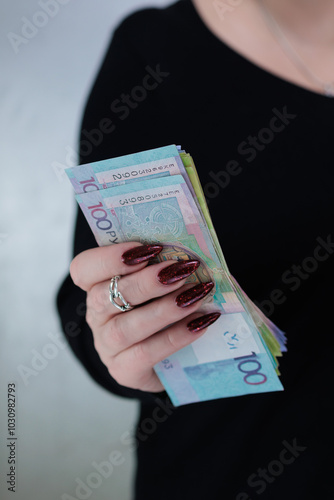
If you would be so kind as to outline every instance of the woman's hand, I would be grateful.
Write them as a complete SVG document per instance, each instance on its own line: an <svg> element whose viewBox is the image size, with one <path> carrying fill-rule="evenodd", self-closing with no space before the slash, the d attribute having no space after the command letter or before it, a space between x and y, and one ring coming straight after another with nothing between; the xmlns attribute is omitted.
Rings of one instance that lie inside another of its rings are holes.
<svg viewBox="0 0 334 500"><path fill-rule="evenodd" d="M200 261L175 261L171 260L147 266L148 260L158 254L164 248L159 245L142 245L137 242L128 242L105 247L90 249L76 256L71 263L70 272L74 283L87 292L87 307L86 320L93 333L95 347L102 361L106 366L111 376L121 385L145 391L158 392L164 389L153 369L154 365L192 342L205 332L205 328L214 322L220 316L219 312L203 316L196 312L201 305L203 299L215 285L211 282L194 286L188 284L184 286L184 280L199 267ZM118 275L122 277L118 282L118 289L124 297L134 308L124 313L116 308L109 300L109 289L110 279Z"/></svg>

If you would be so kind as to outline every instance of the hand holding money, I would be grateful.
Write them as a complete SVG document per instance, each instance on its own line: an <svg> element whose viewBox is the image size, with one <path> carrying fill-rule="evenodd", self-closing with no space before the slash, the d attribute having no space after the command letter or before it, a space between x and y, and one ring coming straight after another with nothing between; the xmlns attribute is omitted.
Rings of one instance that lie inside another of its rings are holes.
<svg viewBox="0 0 334 500"><path fill-rule="evenodd" d="M169 298L159 299L166 307L151 308L150 312L156 314L157 323L151 321L147 315L141 316L141 334L133 320L135 311L128 311L122 320L112 312L111 325L119 327L115 335L120 349L104 356L104 349L113 338L110 330L101 327L109 322L106 317L103 324L89 320L96 330L103 331L104 347L96 342L107 362L115 352L123 364L117 366L123 374L130 358L118 355L137 342L138 346L131 351L144 358L148 356L156 374L175 406L218 398L282 390L282 386L278 378L278 357L286 350L284 333L271 322L252 302L230 274L206 204L199 178L191 156L173 146L152 150L67 169L67 173L77 194L76 198L100 246L111 245L120 248L123 243L136 241L145 244L162 245L163 249L149 262L153 267L168 260L185 261L189 265L196 260L200 264L185 281L201 288L206 283L214 283L204 300L186 307L187 314L175 315ZM201 303L201 314L216 321L206 334L189 342L180 332L181 341L167 332L179 332L177 324L196 307ZM114 276L113 271L123 274L116 261L115 269L109 269L102 259L102 267L105 271L101 281L87 282L91 288L98 284L101 295L105 297L107 280ZM131 368L131 388L139 384L134 374L140 377L141 385L149 386L153 382L152 373L139 367L139 373ZM165 351L147 351L141 350L144 345L154 346L155 336L163 343L169 342L177 348L165 350L171 353L162 358ZM150 295L141 280L135 279L133 286L141 284L143 299L150 300ZM130 337L126 338L123 324L132 329ZM147 304L141 302L140 310L146 311ZM83 257L79 256L74 262L82 262ZM101 261L100 252L93 257ZM77 282L82 288L86 289L81 282ZM125 292L124 297L132 304ZM166 319L166 311L171 312ZM79 273L73 276L78 280Z"/></svg>
<svg viewBox="0 0 334 500"><path fill-rule="evenodd" d="M203 299L213 288L213 282L194 286L184 284L186 279L192 275L201 265L197 260L180 262L166 261L146 267L148 262L164 249L161 245L142 245L134 241L106 247L91 249L81 253L71 263L71 275L74 282L87 292L87 321L92 330L96 349L101 359L108 369L112 377L121 385L150 392L160 392L164 388L153 368L161 360L167 358L205 333L205 327L220 317L220 311L202 320L203 314L196 312L200 307ZM112 307L106 292L108 288L111 276L122 275L119 285L120 290L134 308L125 314Z"/></svg>

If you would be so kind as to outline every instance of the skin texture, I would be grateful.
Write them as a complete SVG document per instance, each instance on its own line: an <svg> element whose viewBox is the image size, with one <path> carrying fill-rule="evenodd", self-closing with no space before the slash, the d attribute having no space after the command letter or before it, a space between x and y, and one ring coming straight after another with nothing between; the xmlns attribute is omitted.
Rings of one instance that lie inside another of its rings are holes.
<svg viewBox="0 0 334 500"><path fill-rule="evenodd" d="M257 65L279 77L315 92L322 93L322 89L320 85L311 81L302 74L290 60L268 26L262 13L258 0L244 0L231 10L223 11L219 17L213 0L192 0L195 8L205 24L217 37L236 51ZM328 82L334 81L334 3L330 0L262 0L297 53L312 72L323 81Z"/></svg>

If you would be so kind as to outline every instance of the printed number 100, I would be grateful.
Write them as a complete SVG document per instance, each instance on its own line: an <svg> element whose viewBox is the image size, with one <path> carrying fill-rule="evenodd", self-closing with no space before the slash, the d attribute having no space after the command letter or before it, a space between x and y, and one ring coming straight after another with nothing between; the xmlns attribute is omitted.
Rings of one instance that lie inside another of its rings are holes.
<svg viewBox="0 0 334 500"><path fill-rule="evenodd" d="M241 372L246 374L243 378L244 382L250 385L259 385L265 383L267 380L267 376L259 371L262 367L261 363L256 359L251 359L256 357L256 353L253 352L251 355L245 356L239 358L235 358L236 361L240 361L238 364L238 370Z"/></svg>

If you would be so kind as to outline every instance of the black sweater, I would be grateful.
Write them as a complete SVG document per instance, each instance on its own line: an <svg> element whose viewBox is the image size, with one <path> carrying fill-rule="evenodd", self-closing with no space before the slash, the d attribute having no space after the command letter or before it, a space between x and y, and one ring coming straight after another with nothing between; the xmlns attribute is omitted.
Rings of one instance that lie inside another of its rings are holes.
<svg viewBox="0 0 334 500"><path fill-rule="evenodd" d="M111 378L94 349L91 332L84 318L85 294L67 277L58 295L58 306L65 334L75 354L98 383L115 394L141 399L141 413L137 437L138 464L135 500L175 500L208 498L212 500L287 499L333 499L334 491L330 475L332 423L331 408L333 369L332 287L334 254L333 203L333 156L334 100L285 81L256 66L223 43L206 28L189 0L182 0L164 9L146 9L129 16L116 30L85 109L80 140L80 162L86 163L170 144L181 144L194 158L208 202L213 221L231 272L246 292L288 336L288 351L281 360L281 379L286 391L218 400L173 408L165 393L151 394L122 387ZM75 254L97 245L82 213L78 212L74 250Z"/></svg>

